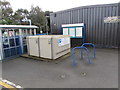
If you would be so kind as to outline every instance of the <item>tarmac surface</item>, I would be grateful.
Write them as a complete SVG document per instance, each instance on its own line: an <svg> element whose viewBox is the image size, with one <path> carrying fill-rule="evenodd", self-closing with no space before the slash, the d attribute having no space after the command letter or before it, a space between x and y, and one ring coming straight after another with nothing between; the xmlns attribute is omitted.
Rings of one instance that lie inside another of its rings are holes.
<svg viewBox="0 0 120 90"><path fill-rule="evenodd" d="M80 55L79 50L76 50L75 56L76 56L77 65L75 66L73 66L71 56L63 60L58 63L52 62L45 62L37 60L30 59L21 57L11 60L3 62L2 63L2 78L13 82L18 85L22 86L24 88L118 88L118 50L116 49L102 49L98 48L100 49L96 49L97 54L96 59L93 58L93 54L91 49L90 51L91 55L91 62L92 60L93 64L88 64L87 60L87 56L84 51L84 56L82 60L80 60Z"/></svg>

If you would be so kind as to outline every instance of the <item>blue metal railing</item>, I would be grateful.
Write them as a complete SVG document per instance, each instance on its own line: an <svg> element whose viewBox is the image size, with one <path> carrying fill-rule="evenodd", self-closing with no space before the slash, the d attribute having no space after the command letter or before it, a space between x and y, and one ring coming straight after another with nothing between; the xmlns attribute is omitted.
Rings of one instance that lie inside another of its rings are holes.
<svg viewBox="0 0 120 90"><path fill-rule="evenodd" d="M96 60L96 52L95 45L91 43L83 43L82 46L78 47L74 47L72 50L72 55L73 65L76 65L76 62L74 54L75 49L80 49L81 53L80 57L82 60L83 56L83 50L81 49L85 49L86 53L88 57L88 63L91 64L92 64L90 57L90 54L88 49L86 49L88 48L84 46L89 45L93 47L94 49L94 57Z"/></svg>

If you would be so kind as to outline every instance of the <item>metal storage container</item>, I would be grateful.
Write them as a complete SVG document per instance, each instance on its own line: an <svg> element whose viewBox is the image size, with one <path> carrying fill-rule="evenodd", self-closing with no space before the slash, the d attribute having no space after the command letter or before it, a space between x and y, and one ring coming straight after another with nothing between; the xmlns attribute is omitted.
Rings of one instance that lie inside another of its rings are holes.
<svg viewBox="0 0 120 90"><path fill-rule="evenodd" d="M31 36L27 37L28 53L29 55L45 58L52 59L56 59L70 52L70 36L68 35L42 35L40 36Z"/></svg>

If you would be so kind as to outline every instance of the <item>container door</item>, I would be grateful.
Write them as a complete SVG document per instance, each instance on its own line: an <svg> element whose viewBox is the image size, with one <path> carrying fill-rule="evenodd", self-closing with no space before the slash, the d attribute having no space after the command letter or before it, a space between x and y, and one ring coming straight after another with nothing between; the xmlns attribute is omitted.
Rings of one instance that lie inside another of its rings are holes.
<svg viewBox="0 0 120 90"><path fill-rule="evenodd" d="M2 56L1 49L0 47L0 60L2 60Z"/></svg>
<svg viewBox="0 0 120 90"><path fill-rule="evenodd" d="M52 42L51 44L52 41L51 40L53 39L49 38L40 38L40 57L51 59L52 59L52 55L51 46Z"/></svg>
<svg viewBox="0 0 120 90"><path fill-rule="evenodd" d="M39 45L38 40L38 38L29 38L28 41L29 39L28 43L29 55L36 56L40 57L39 56L39 50L38 43Z"/></svg>
<svg viewBox="0 0 120 90"><path fill-rule="evenodd" d="M0 60L2 60L3 53L2 42L2 30L0 30Z"/></svg>

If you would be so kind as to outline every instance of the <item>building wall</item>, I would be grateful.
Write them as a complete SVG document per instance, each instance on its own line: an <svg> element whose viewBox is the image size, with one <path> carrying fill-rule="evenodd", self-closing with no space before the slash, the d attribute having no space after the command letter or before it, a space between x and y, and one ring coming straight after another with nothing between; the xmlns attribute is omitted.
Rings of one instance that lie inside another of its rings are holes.
<svg viewBox="0 0 120 90"><path fill-rule="evenodd" d="M56 12L51 14L50 16L51 32L51 33L56 34L62 34L62 32L61 25L64 24L82 23L85 23L86 27L86 35L85 42L90 42L96 44L97 46L104 47L118 47L118 34L117 36L118 28L118 22L105 23L104 20L107 17L111 17L118 16L118 3L116 3L114 4L97 5L89 6L79 7L62 11Z"/></svg>

